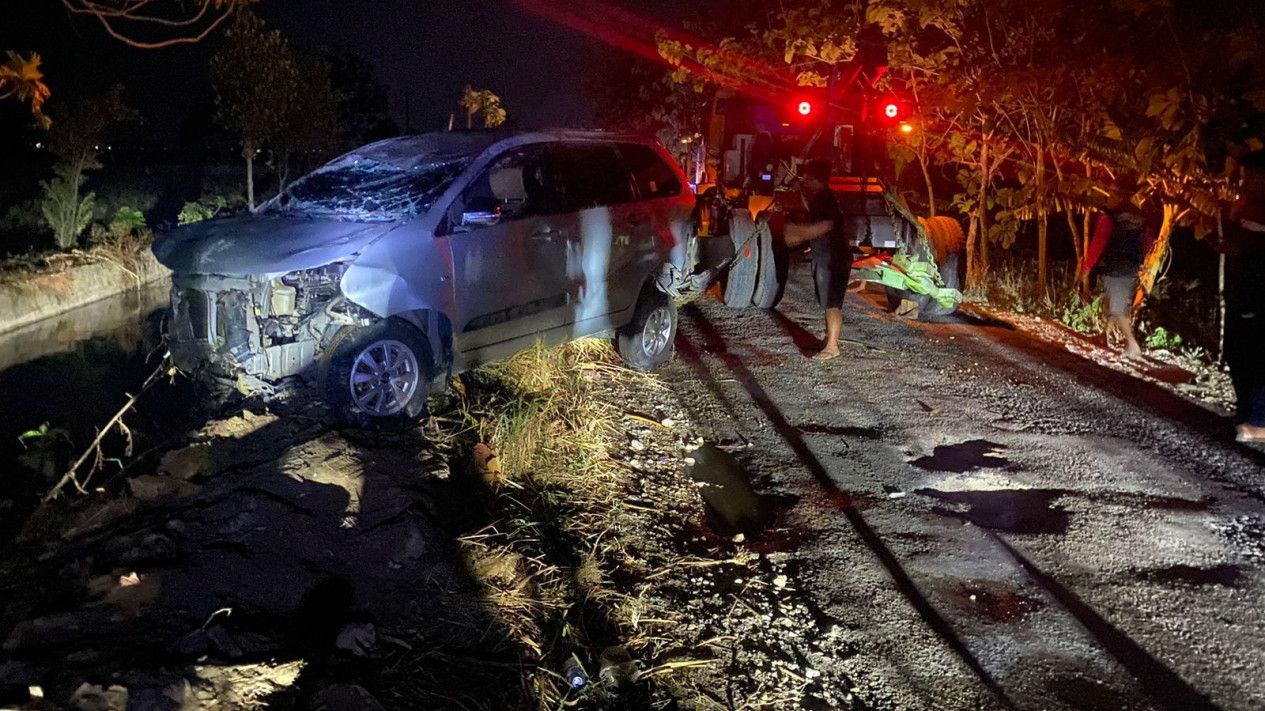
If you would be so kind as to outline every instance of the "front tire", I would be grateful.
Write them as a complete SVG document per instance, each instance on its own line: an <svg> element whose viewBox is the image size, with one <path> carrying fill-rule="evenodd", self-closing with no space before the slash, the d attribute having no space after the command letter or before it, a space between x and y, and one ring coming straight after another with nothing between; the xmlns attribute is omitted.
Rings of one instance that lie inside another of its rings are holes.
<svg viewBox="0 0 1265 711"><path fill-rule="evenodd" d="M632 320L618 331L616 341L617 349L627 364L634 369L645 371L653 370L671 358L674 350L674 341L678 324L678 316L676 308L670 297L652 285L648 285L642 291Z"/></svg>
<svg viewBox="0 0 1265 711"><path fill-rule="evenodd" d="M411 327L398 321L386 320L352 331L346 336L337 339L331 348L328 371L325 380L325 399L340 420L359 424L376 425L415 419L424 413L435 371L434 361L426 341Z"/></svg>

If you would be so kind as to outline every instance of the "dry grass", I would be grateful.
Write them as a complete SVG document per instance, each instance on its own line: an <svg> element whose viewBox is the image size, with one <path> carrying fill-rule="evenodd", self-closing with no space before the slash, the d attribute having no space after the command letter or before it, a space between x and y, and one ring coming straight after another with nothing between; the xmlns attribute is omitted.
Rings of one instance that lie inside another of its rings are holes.
<svg viewBox="0 0 1265 711"><path fill-rule="evenodd" d="M679 622L674 612L656 607L649 583L643 580L650 567L630 556L624 542L646 524L633 519L637 512L622 505L628 472L610 456L628 437L620 423L628 413L597 395L596 385L636 388L662 388L654 377L624 367L608 341L582 340L556 348L537 347L464 378L456 390L459 401L455 413L444 417L450 445L471 448L473 442L487 442L497 451L504 469L494 506L495 520L480 530L459 540L471 570L485 590L485 611L502 626L524 664L523 692L538 709L553 709L579 702L602 703L612 692L594 682L578 692L569 690L557 673L573 652L592 659L606 645L622 644L648 666L678 643L666 631ZM652 667L659 682L706 665L690 661L663 660ZM611 580L615 572L628 573L621 588Z"/></svg>

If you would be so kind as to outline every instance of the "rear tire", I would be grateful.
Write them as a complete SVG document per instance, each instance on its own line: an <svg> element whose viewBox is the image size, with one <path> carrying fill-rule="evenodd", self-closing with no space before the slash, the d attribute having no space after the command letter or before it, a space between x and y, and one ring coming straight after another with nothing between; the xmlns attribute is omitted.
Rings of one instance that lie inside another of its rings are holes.
<svg viewBox="0 0 1265 711"><path fill-rule="evenodd" d="M636 370L647 371L653 370L671 358L674 350L674 341L678 324L678 315L675 305L669 296L661 291L652 284L648 284L642 291L631 321L618 330L616 340L617 349L627 364Z"/></svg>
<svg viewBox="0 0 1265 711"><path fill-rule="evenodd" d="M773 309L779 304L784 295L788 275L789 251L783 249L770 230L766 228L761 230L758 239L758 276L751 304L760 309Z"/></svg>
<svg viewBox="0 0 1265 711"><path fill-rule="evenodd" d="M752 306L759 276L760 254L759 239L748 242L756 227L747 212L742 214L736 213L731 217L729 225L730 235L735 247L736 255L733 262L724 273L723 288L723 300L726 306L733 308L748 308Z"/></svg>
<svg viewBox="0 0 1265 711"><path fill-rule="evenodd" d="M412 327L396 320L386 320L358 329L336 338L331 347L324 384L325 399L336 417L342 421L364 426L382 426L400 424L417 418L426 412L426 404L435 375L435 363L426 340Z"/></svg>

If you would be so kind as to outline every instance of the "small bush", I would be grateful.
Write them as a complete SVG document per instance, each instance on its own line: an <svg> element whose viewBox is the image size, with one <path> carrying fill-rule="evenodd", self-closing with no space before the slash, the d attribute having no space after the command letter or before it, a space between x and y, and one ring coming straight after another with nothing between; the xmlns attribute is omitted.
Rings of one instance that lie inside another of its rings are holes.
<svg viewBox="0 0 1265 711"><path fill-rule="evenodd" d="M1145 341L1146 347L1151 350L1160 349L1167 350L1171 352L1177 352L1182 344L1183 340L1179 334L1170 332L1162 326L1158 326L1147 334Z"/></svg>
<svg viewBox="0 0 1265 711"><path fill-rule="evenodd" d="M131 232L138 231L146 227L146 220L144 214L140 211L131 207L123 206L118 209L111 223L110 227L112 232L118 233L126 231Z"/></svg>
<svg viewBox="0 0 1265 711"><path fill-rule="evenodd" d="M76 173L72 166L62 163L55 168L56 176L52 180L42 183L43 194L41 209L48 224L53 229L57 248L65 251L75 247L80 234L86 229L92 218L95 196L92 192L81 196L80 189L82 174Z"/></svg>
<svg viewBox="0 0 1265 711"><path fill-rule="evenodd" d="M177 218L177 224L186 225L211 219L230 206L230 201L223 196L215 196L214 198L185 203Z"/></svg>
<svg viewBox="0 0 1265 711"><path fill-rule="evenodd" d="M1072 291L1071 295L1058 311L1056 317L1059 322L1071 329L1080 333L1097 333L1102 330L1103 322L1103 296L1098 296L1087 302L1083 301L1078 292Z"/></svg>

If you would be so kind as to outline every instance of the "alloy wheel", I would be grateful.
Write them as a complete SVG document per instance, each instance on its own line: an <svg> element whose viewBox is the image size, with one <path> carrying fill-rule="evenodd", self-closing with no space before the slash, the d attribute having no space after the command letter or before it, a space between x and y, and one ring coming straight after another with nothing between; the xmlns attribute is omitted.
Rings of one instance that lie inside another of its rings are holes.
<svg viewBox="0 0 1265 711"><path fill-rule="evenodd" d="M370 415L381 417L398 414L414 395L420 381L420 374L416 357L411 348L399 341L390 340L372 342L358 354L353 363L348 383L353 403L362 411Z"/></svg>

